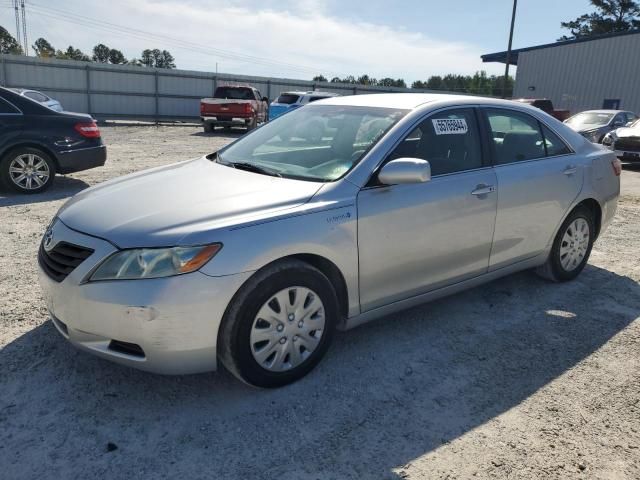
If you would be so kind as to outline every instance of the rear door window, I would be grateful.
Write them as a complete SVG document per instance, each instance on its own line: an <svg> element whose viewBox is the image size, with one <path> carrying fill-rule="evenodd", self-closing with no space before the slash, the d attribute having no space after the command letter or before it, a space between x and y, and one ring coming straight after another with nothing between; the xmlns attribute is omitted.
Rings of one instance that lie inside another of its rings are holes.
<svg viewBox="0 0 640 480"><path fill-rule="evenodd" d="M425 159L430 162L432 175L442 175L483 167L479 133L474 110L469 108L447 110L432 115L422 122L401 142L391 155L390 159L405 157Z"/></svg>
<svg viewBox="0 0 640 480"><path fill-rule="evenodd" d="M503 109L486 109L485 112L488 122L493 150L493 165L501 165L567 154L572 152L564 141L550 129L535 118L525 113Z"/></svg>
<svg viewBox="0 0 640 480"><path fill-rule="evenodd" d="M543 135L538 121L529 115L515 111L495 109L486 110L494 152L494 164L500 165L546 157Z"/></svg>

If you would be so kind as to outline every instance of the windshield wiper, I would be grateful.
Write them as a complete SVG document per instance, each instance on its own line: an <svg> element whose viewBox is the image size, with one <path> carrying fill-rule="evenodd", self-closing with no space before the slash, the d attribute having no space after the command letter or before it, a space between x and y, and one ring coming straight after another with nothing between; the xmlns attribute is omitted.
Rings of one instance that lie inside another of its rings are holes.
<svg viewBox="0 0 640 480"><path fill-rule="evenodd" d="M275 170L256 165L251 163L245 162L218 162L226 165L231 166L234 168L247 171L278 177L283 177L280 173Z"/></svg>

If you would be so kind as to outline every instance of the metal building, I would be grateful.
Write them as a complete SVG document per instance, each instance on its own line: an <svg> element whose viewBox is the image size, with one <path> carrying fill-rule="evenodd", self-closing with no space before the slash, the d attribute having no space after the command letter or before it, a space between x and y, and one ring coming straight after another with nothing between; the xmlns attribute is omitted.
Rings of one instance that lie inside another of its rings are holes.
<svg viewBox="0 0 640 480"><path fill-rule="evenodd" d="M547 98L553 101L555 108L569 110L573 113L590 109L608 108L629 110L640 113L640 30L565 41L519 49L512 50L511 63L517 65L516 80L513 98ZM483 62L506 62L506 51L481 56Z"/></svg>

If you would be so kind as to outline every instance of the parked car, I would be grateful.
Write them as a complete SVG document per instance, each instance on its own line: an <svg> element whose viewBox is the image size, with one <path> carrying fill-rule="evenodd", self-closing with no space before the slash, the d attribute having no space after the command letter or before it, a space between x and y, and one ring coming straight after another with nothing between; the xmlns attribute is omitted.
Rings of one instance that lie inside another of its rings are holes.
<svg viewBox="0 0 640 480"><path fill-rule="evenodd" d="M339 94L327 92L315 91L308 91L304 92L294 91L292 92L284 92L280 94L274 102L272 102L269 108L269 119L272 120L286 112L300 107L306 104L322 99L330 97L339 96Z"/></svg>
<svg viewBox="0 0 640 480"><path fill-rule="evenodd" d="M246 127L248 131L252 130L262 123L266 122L268 118L268 99L262 96L257 89L247 86L222 86L216 88L213 98L205 98L201 100L200 109L201 119L205 132L213 132L216 126L221 126L229 129L235 126Z"/></svg>
<svg viewBox="0 0 640 480"><path fill-rule="evenodd" d="M59 101L52 98L41 92L34 90L18 88L11 88L10 90L14 91L20 95L40 103L54 110L59 112L63 111L63 107Z"/></svg>
<svg viewBox="0 0 640 480"><path fill-rule="evenodd" d="M594 143L602 143L606 134L616 129L632 123L638 118L636 114L628 111L610 110L591 110L579 113L569 118L565 122L568 126L582 135L590 141Z"/></svg>
<svg viewBox="0 0 640 480"><path fill-rule="evenodd" d="M606 147L614 151L620 160L631 163L640 162L640 119L626 127L619 128L605 135L602 143Z"/></svg>
<svg viewBox="0 0 640 480"><path fill-rule="evenodd" d="M569 110L556 110L553 105L552 101L548 99L527 99L526 98L514 100L518 102L527 104L539 109L547 113L560 121L563 121L570 117L570 113Z"/></svg>
<svg viewBox="0 0 640 480"><path fill-rule="evenodd" d="M50 187L56 173L71 173L104 165L106 158L106 148L103 143L98 127L91 116L77 113L59 112L53 110L5 88L0 88L0 181L5 187L21 193L39 193Z"/></svg>
<svg viewBox="0 0 640 480"><path fill-rule="evenodd" d="M133 367L161 373L188 373L216 369L216 357L237 377L250 384L269 388L287 384L307 374L327 351L335 328L348 329L371 320L521 270L536 268L542 276L560 282L574 279L586 265L594 241L608 226L616 212L621 166L614 153L599 147L534 107L503 100L460 96L398 93L329 98L290 112L212 154L194 160L134 174L86 189L64 204L46 230L39 252L40 283L56 329L71 343L88 352ZM326 128L321 136L298 134L299 125L321 124Z"/></svg>

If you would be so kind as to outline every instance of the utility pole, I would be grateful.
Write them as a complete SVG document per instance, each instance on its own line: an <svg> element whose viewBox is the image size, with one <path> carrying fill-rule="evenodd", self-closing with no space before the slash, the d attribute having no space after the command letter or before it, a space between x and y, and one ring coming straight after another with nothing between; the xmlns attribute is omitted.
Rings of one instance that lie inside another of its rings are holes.
<svg viewBox="0 0 640 480"><path fill-rule="evenodd" d="M18 0L13 0L13 4L15 12L16 30L16 38L19 44L22 42L22 38L20 26L20 17L19 4Z"/></svg>
<svg viewBox="0 0 640 480"><path fill-rule="evenodd" d="M509 75L509 70L511 58L512 43L513 37L515 20L516 14L517 4L517 0L513 0L513 7L509 37L508 46L506 57L506 61L505 72L503 83L503 98L507 98L507 86Z"/></svg>
<svg viewBox="0 0 640 480"><path fill-rule="evenodd" d="M29 57L29 48L27 32L26 14L25 5L25 0L21 0L22 25L22 29L24 44L24 54Z"/></svg>

